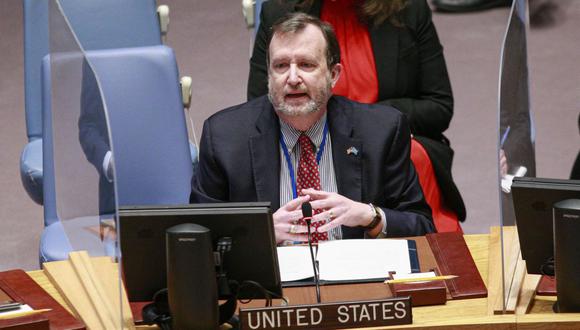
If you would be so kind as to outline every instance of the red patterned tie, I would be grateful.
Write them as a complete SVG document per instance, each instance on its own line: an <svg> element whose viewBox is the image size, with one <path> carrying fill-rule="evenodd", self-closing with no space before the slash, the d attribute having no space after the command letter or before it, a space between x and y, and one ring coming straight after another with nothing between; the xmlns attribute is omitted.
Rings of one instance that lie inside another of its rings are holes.
<svg viewBox="0 0 580 330"><path fill-rule="evenodd" d="M321 190L320 176L319 173L315 155L313 149L313 145L310 139L306 134L302 133L298 140L301 150L296 184L298 193L302 197L301 189L313 188L317 190ZM328 240L328 233L319 233L313 230L311 239L314 244L319 241ZM316 228L326 223L322 221L320 222L312 223L312 227ZM317 209L313 211L313 215L321 213L323 210ZM305 225L305 221L303 219L299 220L299 225Z"/></svg>

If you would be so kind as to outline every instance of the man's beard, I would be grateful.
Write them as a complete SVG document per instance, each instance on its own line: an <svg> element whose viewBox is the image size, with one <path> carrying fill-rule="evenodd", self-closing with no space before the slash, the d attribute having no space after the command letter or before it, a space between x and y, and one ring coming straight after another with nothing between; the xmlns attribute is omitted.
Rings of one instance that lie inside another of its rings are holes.
<svg viewBox="0 0 580 330"><path fill-rule="evenodd" d="M319 89L315 97L310 99L305 104L297 105L287 104L284 99L285 93L282 91L281 93L275 92L269 83L268 85L269 92L268 97L277 113L278 112L285 115L293 117L313 113L319 111L326 103L331 96L332 84L331 80L327 78L327 83L325 87Z"/></svg>

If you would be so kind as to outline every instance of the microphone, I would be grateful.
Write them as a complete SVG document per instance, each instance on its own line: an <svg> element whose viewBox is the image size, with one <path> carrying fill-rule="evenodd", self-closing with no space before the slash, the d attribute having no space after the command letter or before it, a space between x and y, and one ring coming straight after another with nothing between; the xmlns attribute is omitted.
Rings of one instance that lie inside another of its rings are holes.
<svg viewBox="0 0 580 330"><path fill-rule="evenodd" d="M310 222L312 216L312 212L313 213L311 204L308 202L306 202L301 205L302 213L304 220Z"/></svg>
<svg viewBox="0 0 580 330"><path fill-rule="evenodd" d="M312 263L313 268L317 302L321 304L320 289L319 283L318 268L315 259L312 245L310 228L312 217L312 205L308 202L306 202L301 205L302 210L302 214L305 221L307 225L308 237L308 242Z"/></svg>

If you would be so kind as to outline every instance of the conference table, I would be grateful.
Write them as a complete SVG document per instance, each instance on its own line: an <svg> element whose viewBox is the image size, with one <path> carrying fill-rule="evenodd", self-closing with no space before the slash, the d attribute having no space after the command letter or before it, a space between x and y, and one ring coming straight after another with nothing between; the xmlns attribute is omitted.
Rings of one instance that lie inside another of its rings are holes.
<svg viewBox="0 0 580 330"><path fill-rule="evenodd" d="M557 298L553 296L535 296L529 313L520 315L512 314L488 315L488 298L481 298L457 300L449 300L443 305L412 307L413 324L409 325L374 328L372 329L412 329L431 330L454 329L487 329L492 330L523 329L527 330L554 329L580 329L580 314L554 314L551 307ZM345 284L334 286L321 286L321 294L323 302L353 301L359 299L382 299L387 298L390 292L384 284L380 283L372 284ZM464 235L464 237L478 270L487 286L489 272L501 272L501 265L494 266L490 271L488 263L490 240L488 234ZM315 303L314 287L300 287L298 288L284 288L284 294L292 305L296 304ZM68 309L66 302L42 271L33 271L28 274L42 287L61 304ZM260 301L255 301L250 305L254 307L259 306ZM136 328L149 329L154 327L140 326Z"/></svg>

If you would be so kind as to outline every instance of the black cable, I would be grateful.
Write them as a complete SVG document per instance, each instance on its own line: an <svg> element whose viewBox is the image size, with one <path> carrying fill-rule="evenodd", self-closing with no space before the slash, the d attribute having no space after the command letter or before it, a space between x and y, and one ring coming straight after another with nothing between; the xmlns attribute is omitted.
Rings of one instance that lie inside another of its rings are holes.
<svg viewBox="0 0 580 330"><path fill-rule="evenodd" d="M553 276L555 275L555 262L554 257L549 257L540 267L540 271L542 275Z"/></svg>
<svg viewBox="0 0 580 330"><path fill-rule="evenodd" d="M152 303L147 305L143 307L142 312L142 316L145 323L149 325L154 324L158 325L162 330L171 330L172 325L171 322L171 316L169 308L168 299L168 292L166 288L158 291L154 294Z"/></svg>
<svg viewBox="0 0 580 330"><path fill-rule="evenodd" d="M284 302L285 305L288 305L289 303L286 297L283 296L270 291L266 289L266 290L273 298L280 299Z"/></svg>
<svg viewBox="0 0 580 330"><path fill-rule="evenodd" d="M238 294L244 289L251 286L252 287L257 288L261 294L266 300L266 307L270 307L271 305L272 297L271 299L270 291L266 290L262 285L257 282L248 280L243 282L242 283L239 288L238 293ZM251 298L244 300L239 299L241 303L244 304L248 303L254 299L253 298Z"/></svg>
<svg viewBox="0 0 580 330"><path fill-rule="evenodd" d="M263 287L260 283L253 281L248 280L243 282L239 287L238 294L243 289L247 289L248 287L252 287L257 288L266 301L265 306L268 307L272 306L272 302L273 298L283 300L284 304L288 305L288 300L283 296L277 294ZM258 296L254 297L256 298L238 299L240 303L245 304L249 303L254 299L258 298Z"/></svg>

